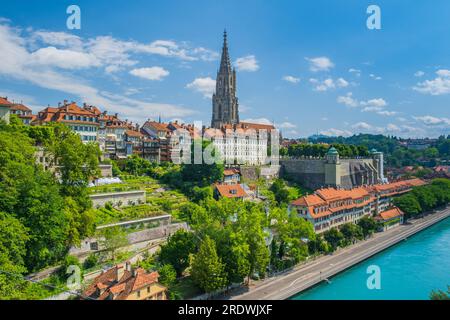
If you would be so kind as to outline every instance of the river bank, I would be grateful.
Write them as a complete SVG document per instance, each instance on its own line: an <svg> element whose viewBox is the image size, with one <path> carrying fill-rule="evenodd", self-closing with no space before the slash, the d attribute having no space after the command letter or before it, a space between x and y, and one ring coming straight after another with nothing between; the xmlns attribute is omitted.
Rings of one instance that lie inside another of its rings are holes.
<svg viewBox="0 0 450 320"><path fill-rule="evenodd" d="M352 246L340 250L331 255L324 256L303 265L293 270L265 280L257 282L249 288L243 288L239 291L232 293L231 299L252 300L280 300L287 299L301 292L322 282L326 279L331 277L388 248L450 216L450 207L412 222L384 232L376 234L371 238L365 241L360 242Z"/></svg>

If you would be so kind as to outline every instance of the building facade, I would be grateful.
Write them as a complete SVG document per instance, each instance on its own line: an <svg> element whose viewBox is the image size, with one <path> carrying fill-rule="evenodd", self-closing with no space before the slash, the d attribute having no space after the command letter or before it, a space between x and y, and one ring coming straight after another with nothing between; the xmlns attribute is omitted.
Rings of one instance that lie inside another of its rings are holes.
<svg viewBox="0 0 450 320"><path fill-rule="evenodd" d="M32 114L32 110L26 106L21 103L19 104L13 104L10 109L11 114L13 114L17 115L24 125L30 125L34 117Z"/></svg>
<svg viewBox="0 0 450 320"><path fill-rule="evenodd" d="M280 160L281 170L281 174L299 182L306 187L312 189L316 189L327 186L336 187L350 188L358 186L384 183L388 182L384 175L383 153L372 150L370 156L366 158L350 158L342 159L336 149L331 146L324 158L314 158L310 157L298 158L285 158Z"/></svg>
<svg viewBox="0 0 450 320"><path fill-rule="evenodd" d="M292 202L290 207L297 210L297 214L313 224L316 233L322 233L334 227L338 227L343 224L351 222L355 223L364 216L380 216L384 211L389 213L381 216L384 221L390 214L389 210L394 209L392 201L394 197L411 191L413 187L425 184L425 182L419 179L411 179L392 183L358 187L350 189L334 188L324 188L316 190L313 194L304 196Z"/></svg>
<svg viewBox="0 0 450 320"><path fill-rule="evenodd" d="M79 107L74 101L69 103L66 99L63 104L59 104L58 107L48 107L38 113L32 124L37 125L43 125L50 122L64 123L75 132L80 135L82 142L92 142L97 141L97 138L99 126L99 116L100 112L96 107L84 105L83 107Z"/></svg>
<svg viewBox="0 0 450 320"><path fill-rule="evenodd" d="M9 124L10 118L10 108L12 107L12 103L6 99L8 98L6 97L0 97L0 121L3 121Z"/></svg>

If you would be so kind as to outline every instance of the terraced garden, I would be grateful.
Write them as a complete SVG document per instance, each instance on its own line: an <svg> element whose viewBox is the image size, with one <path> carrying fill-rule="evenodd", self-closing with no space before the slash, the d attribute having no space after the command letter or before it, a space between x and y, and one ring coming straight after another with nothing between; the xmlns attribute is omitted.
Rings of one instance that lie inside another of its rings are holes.
<svg viewBox="0 0 450 320"><path fill-rule="evenodd" d="M176 212L179 207L188 202L188 199L181 193L175 190L170 190L166 185L162 184L157 180L149 177L121 176L123 183L119 183L101 186L91 187L90 190L91 193L100 193L117 192L135 190L146 190L146 203L144 204L116 208L109 205L96 210L96 221L97 225L133 220L156 216L168 213L173 215L176 220Z"/></svg>

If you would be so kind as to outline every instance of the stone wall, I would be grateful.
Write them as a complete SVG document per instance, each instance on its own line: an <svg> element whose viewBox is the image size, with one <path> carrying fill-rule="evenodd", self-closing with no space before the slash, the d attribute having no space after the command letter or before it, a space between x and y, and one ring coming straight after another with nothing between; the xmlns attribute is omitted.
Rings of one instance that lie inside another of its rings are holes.
<svg viewBox="0 0 450 320"><path fill-rule="evenodd" d="M146 202L146 194L144 190L135 190L137 191L132 191L109 193L95 194L89 195L93 203L93 207L95 208L103 206L109 202L114 206L122 206L134 205Z"/></svg>
<svg viewBox="0 0 450 320"><path fill-rule="evenodd" d="M241 176L246 180L257 180L259 177L260 171L259 167L253 166L240 166L240 168Z"/></svg>
<svg viewBox="0 0 450 320"><path fill-rule="evenodd" d="M108 164L101 164L99 165L100 173L101 177L112 177L112 165Z"/></svg>
<svg viewBox="0 0 450 320"><path fill-rule="evenodd" d="M306 187L312 189L317 189L324 185L325 181L325 160L321 159L287 159L280 161L281 167L281 173L280 173L283 178L297 182Z"/></svg>
<svg viewBox="0 0 450 320"><path fill-rule="evenodd" d="M326 160L317 158L315 159L283 159L280 161L281 167L281 176L286 179L295 181L308 188L313 189L317 189L327 185L326 181L326 172L325 168ZM375 160L368 158L362 159L340 159L340 163L338 167L340 186L348 188L364 184L372 184L380 182L380 177L376 168Z"/></svg>

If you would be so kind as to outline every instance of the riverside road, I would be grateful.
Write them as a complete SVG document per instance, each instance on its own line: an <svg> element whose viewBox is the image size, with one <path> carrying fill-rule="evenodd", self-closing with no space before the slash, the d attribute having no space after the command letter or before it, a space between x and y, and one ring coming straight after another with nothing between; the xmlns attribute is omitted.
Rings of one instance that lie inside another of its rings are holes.
<svg viewBox="0 0 450 320"><path fill-rule="evenodd" d="M339 250L333 254L320 257L310 262L305 263L291 271L275 276L257 283L245 292L236 292L229 298L240 300L281 300L286 299L329 278L346 269L372 256L430 226L450 216L450 207L413 221L407 224L399 226L381 233L377 233L371 238L346 248Z"/></svg>

